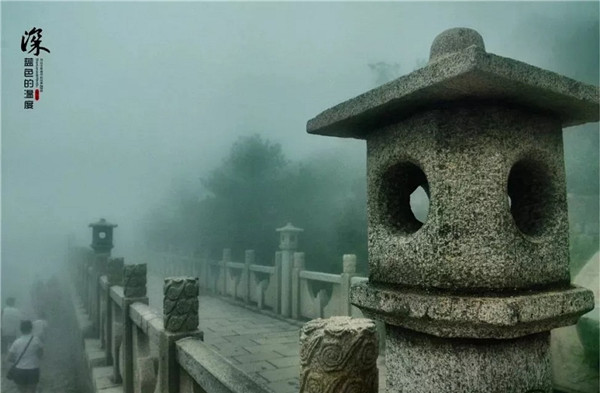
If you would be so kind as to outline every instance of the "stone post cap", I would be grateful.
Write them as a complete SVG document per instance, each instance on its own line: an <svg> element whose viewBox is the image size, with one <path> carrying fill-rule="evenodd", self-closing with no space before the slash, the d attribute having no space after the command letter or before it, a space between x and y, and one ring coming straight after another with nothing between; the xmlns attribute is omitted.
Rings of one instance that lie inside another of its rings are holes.
<svg viewBox="0 0 600 393"><path fill-rule="evenodd" d="M121 285L123 280L124 258L120 257L113 257L108 259L107 264L107 278L110 285Z"/></svg>
<svg viewBox="0 0 600 393"><path fill-rule="evenodd" d="M125 297L142 297L146 296L146 280L147 268L146 264L137 264L133 265L125 265L123 268L123 291Z"/></svg>
<svg viewBox="0 0 600 393"><path fill-rule="evenodd" d="M318 318L305 323L300 332L300 359L301 365L308 365L315 361L317 367L323 368L327 371L346 370L354 366L363 369L368 369L375 366L378 355L378 343L376 326L373 320L362 318L354 318L346 316L336 316L325 319ZM353 361L349 359L351 355L357 357ZM357 363L352 365L347 363Z"/></svg>
<svg viewBox="0 0 600 393"><path fill-rule="evenodd" d="M199 302L198 298L199 292L199 281L198 277L192 277L185 276L181 277L170 277L164 279L163 319L165 329L170 332L184 332L196 330L199 322L198 311Z"/></svg>
<svg viewBox="0 0 600 393"><path fill-rule="evenodd" d="M343 257L343 272L346 273L356 273L356 268L357 262L356 255L352 254L344 254Z"/></svg>
<svg viewBox="0 0 600 393"><path fill-rule="evenodd" d="M599 121L599 88L519 61L487 53L482 37L475 30L464 28L455 28L444 31L435 38L431 47L429 63L424 67L326 110L307 122L307 133L322 135L366 139L369 133L380 127L407 117L420 110L439 106L445 103L462 100L503 102L509 105L528 108L533 111L539 111L552 114L561 120L563 127Z"/></svg>

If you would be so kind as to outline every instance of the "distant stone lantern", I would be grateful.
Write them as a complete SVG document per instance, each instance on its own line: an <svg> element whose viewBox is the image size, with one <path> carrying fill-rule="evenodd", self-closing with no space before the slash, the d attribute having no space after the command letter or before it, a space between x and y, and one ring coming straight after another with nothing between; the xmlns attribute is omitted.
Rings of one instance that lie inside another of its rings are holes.
<svg viewBox="0 0 600 393"><path fill-rule="evenodd" d="M368 316L386 322L387 392L551 392L550 329L573 324L594 306L592 291L570 285L566 190L562 134L563 127L598 121L599 89L521 62L487 53L481 36L474 30L459 27L439 34L433 42L427 66L327 110L307 123L308 133L367 140L369 281L353 286L350 300ZM426 222L417 221L410 207L410 194L421 185L431 200Z"/></svg>
<svg viewBox="0 0 600 393"><path fill-rule="evenodd" d="M116 224L112 224L108 222L102 217L98 222L89 224L92 229L92 242L91 246L96 253L100 254L105 253L109 253L113 247L113 228L118 226Z"/></svg>
<svg viewBox="0 0 600 393"><path fill-rule="evenodd" d="M288 223L284 226L275 230L280 233L280 241L279 248L282 250L296 250L298 246L298 234L304 231L303 229L295 227L290 223Z"/></svg>

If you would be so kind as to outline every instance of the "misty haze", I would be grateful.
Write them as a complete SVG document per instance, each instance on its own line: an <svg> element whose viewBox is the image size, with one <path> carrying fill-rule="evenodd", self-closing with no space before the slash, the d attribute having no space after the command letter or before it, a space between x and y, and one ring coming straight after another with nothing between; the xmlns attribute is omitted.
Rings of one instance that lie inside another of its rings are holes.
<svg viewBox="0 0 600 393"><path fill-rule="evenodd" d="M598 328L599 274L599 6L597 2L508 3L498 2L295 3L291 2L2 2L1 238L2 392L156 392L336 392L457 391L598 392ZM17 377L5 378L15 362Z"/></svg>

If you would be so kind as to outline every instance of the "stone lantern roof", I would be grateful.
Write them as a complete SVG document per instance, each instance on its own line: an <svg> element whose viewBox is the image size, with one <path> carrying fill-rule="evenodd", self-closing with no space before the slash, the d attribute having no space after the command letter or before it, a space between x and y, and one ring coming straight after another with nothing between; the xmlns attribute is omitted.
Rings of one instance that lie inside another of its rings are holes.
<svg viewBox="0 0 600 393"><path fill-rule="evenodd" d="M296 232L303 232L304 230L305 229L294 227L289 221L284 227L278 228L275 230L278 232L287 232L291 233Z"/></svg>
<svg viewBox="0 0 600 393"><path fill-rule="evenodd" d="M99 222L91 223L87 226L94 228L92 227L111 227L113 228L118 226L119 225L110 223L103 218L100 218Z"/></svg>
<svg viewBox="0 0 600 393"><path fill-rule="evenodd" d="M464 28L453 28L445 31L436 37L431 47L430 58L427 65L411 73L330 108L307 122L307 133L332 136L364 139L371 130L409 116L415 112L458 100L491 101L528 108L532 111L552 114L560 119L563 127L599 121L599 88L516 60L487 53L481 36L475 30Z"/></svg>

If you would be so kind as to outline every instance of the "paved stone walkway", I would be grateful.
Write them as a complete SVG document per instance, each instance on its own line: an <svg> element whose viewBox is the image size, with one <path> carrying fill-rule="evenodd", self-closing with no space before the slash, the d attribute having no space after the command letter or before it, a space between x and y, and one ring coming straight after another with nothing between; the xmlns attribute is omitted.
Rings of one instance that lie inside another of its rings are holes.
<svg viewBox="0 0 600 393"><path fill-rule="evenodd" d="M217 297L201 296L199 304L200 328L204 332L205 342L228 359L236 366L249 374L258 382L268 387L277 393L297 393L299 389L299 331L302 324L276 318L229 302ZM162 278L148 275L148 294L151 307L162 310ZM380 391L384 392L383 385L385 373L380 364Z"/></svg>

